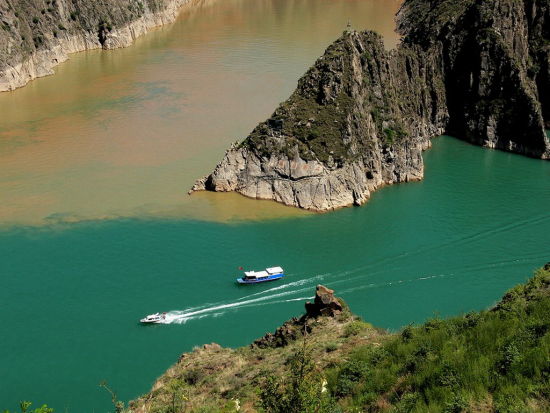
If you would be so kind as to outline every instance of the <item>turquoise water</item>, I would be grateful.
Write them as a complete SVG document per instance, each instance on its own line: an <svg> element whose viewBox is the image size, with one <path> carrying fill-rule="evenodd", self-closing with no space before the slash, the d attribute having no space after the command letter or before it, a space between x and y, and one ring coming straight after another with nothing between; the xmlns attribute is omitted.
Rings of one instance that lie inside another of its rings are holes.
<svg viewBox="0 0 550 413"><path fill-rule="evenodd" d="M3 280L0 296L2 314L0 360L1 372L0 407L14 407L20 398L51 405L59 412L107 412L110 398L97 384L106 379L125 401L149 390L156 377L195 345L214 341L226 346L242 346L302 311L304 299L311 296L318 282L333 288L348 302L354 312L376 325L392 329L436 315L446 316L491 306L507 288L525 280L533 270L550 260L550 163L477 147L445 136L434 140L433 148L425 153L426 177L425 181L388 187L376 192L367 205L326 214L273 220L220 223L192 220L144 220L132 219L77 223L64 226L4 229L0 234L0 271ZM233 282L239 266L255 269L282 264L289 276L283 281L267 285L239 287ZM171 311L172 325L139 326L137 319L155 311Z"/></svg>

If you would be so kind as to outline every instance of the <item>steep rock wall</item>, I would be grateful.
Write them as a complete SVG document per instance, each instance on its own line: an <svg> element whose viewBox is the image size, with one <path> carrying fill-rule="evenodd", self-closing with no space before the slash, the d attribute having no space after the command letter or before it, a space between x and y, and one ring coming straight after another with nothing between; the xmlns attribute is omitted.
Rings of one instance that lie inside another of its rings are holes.
<svg viewBox="0 0 550 413"><path fill-rule="evenodd" d="M372 32L345 32L299 81L296 91L266 121L259 124L243 142L232 146L211 174L197 181L191 190L236 191L251 198L268 199L311 210L324 211L365 202L373 191L384 185L421 179L423 175L422 151L430 146L430 138L446 132L480 145L511 151L543 159L550 159L550 145L546 135L544 115L550 110L546 101L550 87L548 24L548 0L461 0L406 0L398 15L398 28L404 39L396 50L386 52L379 36Z"/></svg>
<svg viewBox="0 0 550 413"><path fill-rule="evenodd" d="M240 144L232 147L212 174L196 183L193 190L236 191L253 198L272 199L285 204L312 210L322 211L365 202L373 191L383 185L421 179L423 175L422 151L430 145L429 137L443 133L448 113L431 103L432 97L445 101L440 73L431 69L436 61L419 59L414 53L387 52L379 35L372 32L348 32L330 47L300 81L294 94L274 112L271 118L257 126L249 137Z"/></svg>
<svg viewBox="0 0 550 413"><path fill-rule="evenodd" d="M548 44L549 4L548 0L439 1L412 0L405 2L398 15L398 29L404 34L403 47L415 45L425 53L440 53L448 105L449 122L446 128L447 133L486 147L501 149L539 158L548 158L550 154L543 116L543 105L550 90L548 79Z"/></svg>
<svg viewBox="0 0 550 413"><path fill-rule="evenodd" d="M175 20L182 5L189 0L6 0L0 0L0 91L12 90L25 85L32 79L52 74L54 66L68 59L70 53L98 48L109 49L129 46L135 39L154 27L169 23Z"/></svg>

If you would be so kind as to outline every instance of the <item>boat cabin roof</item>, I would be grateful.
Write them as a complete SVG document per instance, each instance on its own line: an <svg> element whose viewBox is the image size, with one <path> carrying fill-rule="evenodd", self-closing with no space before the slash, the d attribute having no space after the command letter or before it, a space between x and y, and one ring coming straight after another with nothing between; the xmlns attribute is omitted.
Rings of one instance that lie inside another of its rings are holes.
<svg viewBox="0 0 550 413"><path fill-rule="evenodd" d="M266 277L269 275L267 271L261 271L257 272L253 271L249 271L244 273L247 278L257 278Z"/></svg>
<svg viewBox="0 0 550 413"><path fill-rule="evenodd" d="M270 275L278 274L283 273L283 269L280 267L272 267L262 271L245 271L245 274L246 278L259 278L266 277Z"/></svg>

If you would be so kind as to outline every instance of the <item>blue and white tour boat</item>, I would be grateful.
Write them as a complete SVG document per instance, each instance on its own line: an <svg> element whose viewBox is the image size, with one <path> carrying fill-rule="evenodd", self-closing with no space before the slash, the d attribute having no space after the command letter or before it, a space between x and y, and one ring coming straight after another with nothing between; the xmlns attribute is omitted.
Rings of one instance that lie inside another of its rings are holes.
<svg viewBox="0 0 550 413"><path fill-rule="evenodd" d="M243 277L237 279L237 282L241 284L254 284L263 282L279 280L285 276L283 268L279 267L270 267L272 268L267 268L263 271L245 271Z"/></svg>

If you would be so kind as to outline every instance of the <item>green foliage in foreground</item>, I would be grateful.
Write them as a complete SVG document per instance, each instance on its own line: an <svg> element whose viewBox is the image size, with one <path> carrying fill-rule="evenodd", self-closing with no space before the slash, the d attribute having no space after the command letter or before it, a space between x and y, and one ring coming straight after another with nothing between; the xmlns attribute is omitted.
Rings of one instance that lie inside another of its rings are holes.
<svg viewBox="0 0 550 413"><path fill-rule="evenodd" d="M47 405L43 405L40 407L33 410L29 410L29 409L32 404L31 402L27 401L21 401L20 404L20 412L23 413L53 413L54 411L53 409L48 407ZM4 410L4 413L10 413L9 410Z"/></svg>
<svg viewBox="0 0 550 413"><path fill-rule="evenodd" d="M332 394L347 411L430 412L490 411L502 413L550 411L550 265L539 271L529 282L510 290L494 309L478 313L473 313L447 320L433 319L418 327L407 326L401 333L380 347L366 346L355 350L346 362L326 372Z"/></svg>
<svg viewBox="0 0 550 413"><path fill-rule="evenodd" d="M471 412L521 413L550 411L550 264L539 270L530 281L509 291L494 309L445 320L432 319L420 326L409 326L380 346L367 345L356 349L342 362L324 371L317 371L304 352L295 354L291 360L288 378L270 378L261 394L261 404L265 412L415 412L419 413L436 412L452 413ZM328 392L320 394L321 381L328 380Z"/></svg>
<svg viewBox="0 0 550 413"><path fill-rule="evenodd" d="M310 356L306 341L304 339L304 345L288 359L289 369L289 373L286 377L280 378L272 376L268 378L260 393L261 403L264 410L268 412L287 413L329 413L334 411L334 401L327 392L326 386L327 382L320 378L323 376L318 372Z"/></svg>

